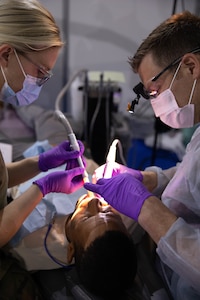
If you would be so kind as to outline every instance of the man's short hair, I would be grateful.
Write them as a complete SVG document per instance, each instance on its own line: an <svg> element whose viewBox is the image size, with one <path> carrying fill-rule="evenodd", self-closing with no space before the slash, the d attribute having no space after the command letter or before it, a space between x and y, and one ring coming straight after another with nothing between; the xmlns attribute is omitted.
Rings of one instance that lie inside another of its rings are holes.
<svg viewBox="0 0 200 300"><path fill-rule="evenodd" d="M131 237L120 231L106 231L104 234L93 241L86 250L76 245L75 252L75 263L80 282L91 292L98 296L103 297L103 299L121 299L126 289L133 285L137 267L137 260L135 246Z"/></svg>
<svg viewBox="0 0 200 300"><path fill-rule="evenodd" d="M143 58L149 53L151 53L156 63L162 67L164 67L171 63L174 60L195 49L196 48L200 47L200 17L197 16L187 11L181 13L173 15L169 18L163 22L152 31L146 39L142 42L134 56L129 58L129 62L134 72L138 73L138 69ZM177 68L176 64L174 68Z"/></svg>

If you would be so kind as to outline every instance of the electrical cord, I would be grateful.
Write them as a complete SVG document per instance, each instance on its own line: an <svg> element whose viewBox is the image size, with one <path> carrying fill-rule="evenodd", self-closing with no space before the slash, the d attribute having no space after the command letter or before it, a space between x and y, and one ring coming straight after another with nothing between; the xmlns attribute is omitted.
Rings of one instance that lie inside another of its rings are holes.
<svg viewBox="0 0 200 300"><path fill-rule="evenodd" d="M94 130L92 129L94 129L94 125L101 107L103 92L103 73L102 75L101 73L100 78L98 93L98 97L96 107L91 120L89 131L89 142L91 146L92 144L92 134Z"/></svg>
<svg viewBox="0 0 200 300"><path fill-rule="evenodd" d="M55 110L61 110L61 101L64 95L68 90L71 86L73 82L77 77L83 73L87 74L87 70L85 69L81 69L79 70L73 75L72 76L69 80L64 86L59 93L55 101Z"/></svg>
<svg viewBox="0 0 200 300"><path fill-rule="evenodd" d="M172 15L174 15L176 12L177 4L177 0L174 0L173 5L172 11ZM182 10L183 11L185 11L185 1L183 0L181 0Z"/></svg>
<svg viewBox="0 0 200 300"><path fill-rule="evenodd" d="M110 144L109 143L110 137L109 131L110 125L110 108L109 110L110 104L110 81L109 79L106 87L106 96L105 111L105 115L106 131L106 145Z"/></svg>
<svg viewBox="0 0 200 300"><path fill-rule="evenodd" d="M73 268L74 266L74 264L70 264L70 265L65 264L53 256L50 252L47 246L47 239L50 231L55 221L56 214L55 213L51 221L48 226L44 241L44 247L48 255L54 262L67 270L69 270Z"/></svg>

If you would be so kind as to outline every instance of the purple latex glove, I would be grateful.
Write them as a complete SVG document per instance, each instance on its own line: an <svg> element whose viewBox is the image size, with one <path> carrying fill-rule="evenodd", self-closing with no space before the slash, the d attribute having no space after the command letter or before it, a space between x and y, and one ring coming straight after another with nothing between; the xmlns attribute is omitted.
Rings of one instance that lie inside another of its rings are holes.
<svg viewBox="0 0 200 300"><path fill-rule="evenodd" d="M140 180L137 179L130 174L124 173L125 174L120 174L109 179L105 179L103 178L98 180L96 184L89 183L85 183L84 186L87 189L102 196L105 200L107 202L114 208L120 212L133 219L137 221L142 207L145 200L152 195L145 187Z"/></svg>
<svg viewBox="0 0 200 300"><path fill-rule="evenodd" d="M40 189L44 197L48 193L52 192L69 194L76 191L77 190L82 187L84 183L82 174L83 176L84 169L79 167L68 171L59 171L51 173L39 179L34 181L33 184L36 184Z"/></svg>
<svg viewBox="0 0 200 300"><path fill-rule="evenodd" d="M40 170L44 172L50 169L55 168L63 164L67 163L67 165L66 169L72 169L78 166L77 157L81 156L84 162L82 155L84 151L84 146L81 141L78 141L79 147L80 147L80 151L73 151L70 146L70 142L68 141L64 141L64 142L57 146L45 152L40 154L39 157L38 165Z"/></svg>
<svg viewBox="0 0 200 300"><path fill-rule="evenodd" d="M141 172L138 170L134 170L136 169L129 168L125 166L115 162L114 161L111 165L113 171L112 172L112 177L113 177L121 173L128 173L132 175L134 177L141 181L143 180L143 176ZM98 181L99 179L104 177L104 175L106 168L106 164L102 165L96 169L93 175L93 181L94 183Z"/></svg>

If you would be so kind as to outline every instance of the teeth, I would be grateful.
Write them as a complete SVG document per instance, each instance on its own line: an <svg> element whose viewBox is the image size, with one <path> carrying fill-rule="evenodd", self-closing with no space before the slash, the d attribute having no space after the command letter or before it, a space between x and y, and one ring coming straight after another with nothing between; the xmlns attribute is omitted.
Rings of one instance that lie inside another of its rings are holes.
<svg viewBox="0 0 200 300"><path fill-rule="evenodd" d="M108 205L108 203L103 199L105 198L101 198L99 199L103 205Z"/></svg>
<svg viewBox="0 0 200 300"><path fill-rule="evenodd" d="M99 213L99 216L103 219L106 224L107 224L107 217L105 213Z"/></svg>

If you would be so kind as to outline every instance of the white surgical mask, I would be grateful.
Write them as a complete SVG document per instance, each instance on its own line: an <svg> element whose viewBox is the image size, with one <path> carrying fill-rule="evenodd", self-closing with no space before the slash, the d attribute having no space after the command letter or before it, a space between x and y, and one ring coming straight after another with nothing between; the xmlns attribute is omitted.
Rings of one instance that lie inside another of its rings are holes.
<svg viewBox="0 0 200 300"><path fill-rule="evenodd" d="M151 100L151 104L153 108L155 115L160 118L162 122L171 127L176 129L181 128L188 128L194 126L194 104L191 104L192 97L194 92L194 89L196 85L197 79L195 79L192 88L189 99L188 104L182 107L179 107L172 91L171 90L172 85L179 70L181 65L181 63L180 63L173 77L169 88L161 93L155 98Z"/></svg>
<svg viewBox="0 0 200 300"><path fill-rule="evenodd" d="M13 105L14 106L25 106L30 104L36 100L39 96L42 86L38 86L37 83L37 78L25 74L24 70L17 54L15 50L14 51L20 67L25 77L25 79L23 83L23 87L20 91L15 93L12 89L8 84L8 83L3 69L1 65L1 71L4 78L5 82L0 93L1 100L5 102L5 103L9 103Z"/></svg>

